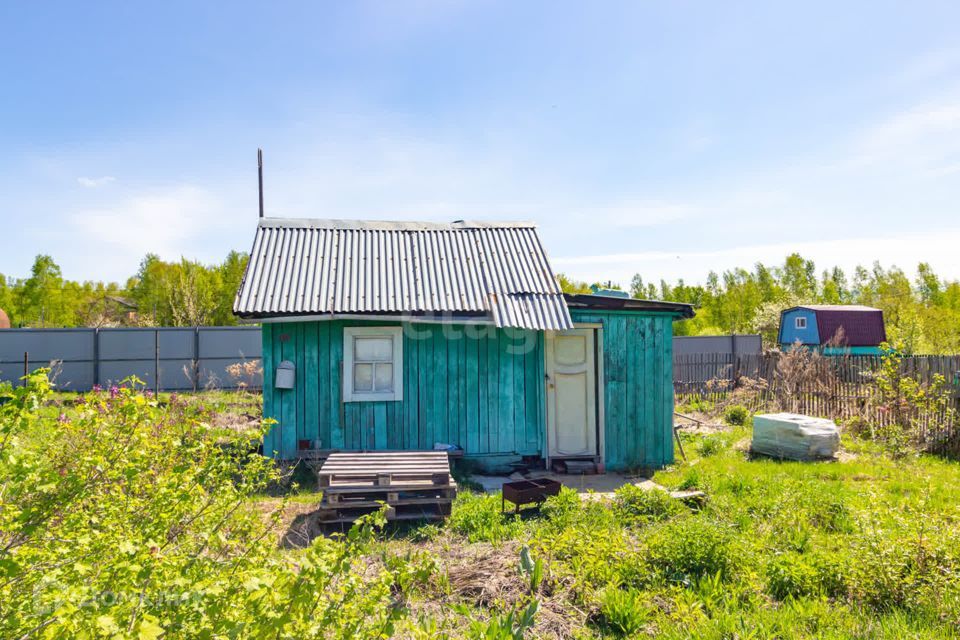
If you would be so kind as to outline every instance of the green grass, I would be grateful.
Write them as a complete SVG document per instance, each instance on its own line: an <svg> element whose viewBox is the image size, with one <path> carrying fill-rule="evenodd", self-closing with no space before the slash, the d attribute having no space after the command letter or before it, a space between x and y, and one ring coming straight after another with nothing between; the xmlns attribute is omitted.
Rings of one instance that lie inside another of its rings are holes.
<svg viewBox="0 0 960 640"><path fill-rule="evenodd" d="M895 461L859 442L855 454L840 462L794 463L750 458L740 444L750 433L743 427L691 440L692 460L657 473L654 480L671 489L696 487L708 493L707 504L696 510L627 488L619 491L613 503L582 502L571 491L547 502L539 516L522 518L500 513L500 497L462 493L447 524L427 538L397 538L388 543L393 550L425 544L437 554L438 572L457 570L444 559L453 548L460 554L492 545L511 557L508 564L517 567L516 548L526 544L544 564L544 577L536 594L525 593L519 577L515 595L494 605L511 609L536 597L552 617L540 616L532 630L542 636L708 638L952 638L960 634L960 465L925 455ZM492 604L460 598L455 593L429 596L481 611ZM437 629L456 637L456 616L447 616Z"/></svg>
<svg viewBox="0 0 960 640"><path fill-rule="evenodd" d="M76 589L119 567L139 586L143 567L159 570L178 560L181 545L197 544L204 558L208 541L221 545L225 558L245 563L249 548L256 552L242 590L223 592L220 561L203 565L213 573L209 598L226 592L225 609L250 628L267 631L297 599L310 612L318 596L326 600L332 621L351 629L389 613L393 636L414 638L629 637L742 639L755 638L952 638L960 636L960 464L928 456L889 457L879 445L845 437L842 462L801 463L753 459L744 451L750 428L741 426L702 436L683 436L690 460L658 472L653 480L670 489L698 489L707 493L705 503L687 507L665 494L625 486L610 500L583 500L570 489L519 516L501 513L500 496L461 491L446 523L389 528L373 540L358 530L342 544L318 538L310 548L286 549L260 534L260 517L274 517L279 530L305 520L319 496L304 481L293 496L267 496L264 482L241 483L239 473L261 469L262 459L240 448L245 464L226 456L218 432L238 434L236 418L257 414L258 396L217 392L161 397L162 407L133 396L113 402L90 397L91 406L77 405L77 395L59 394L39 410L7 423L21 430L5 461L8 504L25 505L63 485L50 503L74 502L53 526L28 529L54 567L68 551L83 559L63 566ZM77 609L69 620L113 628L100 614ZM192 629L192 609L175 609L166 623ZM220 515L203 518L209 503L220 505L232 527L223 530ZM230 634L216 613L203 637ZM183 539L166 553L155 553L156 542L175 534ZM180 584L179 568L159 581L157 588ZM93 500L74 489L74 481L103 493ZM10 599L27 612L34 601L24 592ZM138 553L136 563L125 559L127 545ZM312 612L295 621L306 626L316 620ZM84 455L62 455L76 442ZM6 562L0 570L18 570L18 562ZM17 509L0 509L17 523ZM239 504L263 507L249 515ZM170 511L191 504L197 511ZM86 562L101 563L89 574ZM461 487L469 486L458 468ZM60 522L69 515L72 529Z"/></svg>

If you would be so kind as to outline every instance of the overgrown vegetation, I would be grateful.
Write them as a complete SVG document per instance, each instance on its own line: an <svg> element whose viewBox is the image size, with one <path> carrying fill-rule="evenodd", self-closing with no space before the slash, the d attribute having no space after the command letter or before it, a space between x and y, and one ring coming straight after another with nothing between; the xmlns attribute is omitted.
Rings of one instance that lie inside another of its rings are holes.
<svg viewBox="0 0 960 640"><path fill-rule="evenodd" d="M767 346L775 346L780 311L796 304L865 304L883 309L890 341L905 353L960 354L960 282L942 279L926 264L919 264L913 278L897 267L886 269L876 262L871 268L858 267L851 275L838 268L818 273L815 263L793 253L780 266L755 265L752 270L740 268L720 274L709 272L703 284L648 282L638 273L628 287L632 297L690 303L697 308L697 317L675 323L676 335L708 335L748 332L761 332ZM166 262L151 253L142 260L138 272L122 283L80 282L64 278L51 256L38 255L28 277L16 278L0 274L0 308L8 313L13 326L114 326L118 325L169 326L228 325L237 323L230 310L247 261L246 253L230 252L221 264L205 265L192 261ZM572 293L591 293L590 285L558 273L558 281L564 291ZM617 283L597 283L600 287L617 289Z"/></svg>
<svg viewBox="0 0 960 640"><path fill-rule="evenodd" d="M124 283L80 282L64 278L60 268L49 255L37 255L28 277L20 279L0 275L0 308L6 312L13 327L68 327L233 325L238 322L232 312L232 305L249 256L232 250L221 264L207 265L185 259L175 262L167 262L150 253L142 260L138 272Z"/></svg>
<svg viewBox="0 0 960 640"><path fill-rule="evenodd" d="M721 273L709 272L703 284L688 284L682 280L672 283L646 281L640 273L634 276L629 289L632 296L643 299L666 300L693 304L698 309L695 318L675 323L676 335L715 335L736 332L761 333L768 348L776 345L780 311L801 304L862 304L883 309L889 340L906 353L960 354L960 282L940 278L927 263L920 263L913 278L898 267L885 268L878 262L869 268L858 266L851 275L838 268L818 272L814 262L792 253L781 265L773 266L758 263L752 268L739 268ZM589 292L588 284L562 277L561 282L567 292Z"/></svg>
<svg viewBox="0 0 960 640"><path fill-rule="evenodd" d="M342 540L318 538L298 556L279 554L273 530L282 510L263 515L249 501L277 476L272 463L255 452L260 433L235 433L230 441L216 436L180 401L161 408L152 398L128 387L90 394L68 413L52 416L43 406L50 388L43 372L29 376L28 386L2 394L6 401L0 408L0 637L262 637L371 636L388 633L397 614L390 592L393 581L389 571L368 572L361 558L373 539L374 519L367 519Z"/></svg>
<svg viewBox="0 0 960 640"><path fill-rule="evenodd" d="M370 637L511 639L539 637L778 638L951 638L960 630L960 465L916 453L896 458L872 441L843 436L848 453L842 462L794 463L750 458L743 447L747 426L686 437L689 460L656 474L653 480L670 489L697 488L708 494L705 502L687 506L664 492L627 484L611 496L585 499L570 489L520 516L501 513L500 496L462 492L447 523L384 530L382 516L370 516L343 538L316 538L292 548L281 543L294 524L288 513L310 514L311 494L266 499L266 485L278 482L278 471L255 450L259 434L211 428L209 412L191 398L165 396L158 400L128 387L92 393L73 403L51 403L45 378L36 374L25 389L2 391L0 421L0 637L214 637L329 638Z"/></svg>
<svg viewBox="0 0 960 640"><path fill-rule="evenodd" d="M848 356L825 356L818 352L798 347L776 355L775 368L765 373L771 382L740 376L735 383L728 378L706 382L710 400L694 395L688 396L676 409L682 414L700 412L706 420L737 426L751 424L751 413L781 411L819 416L835 420L856 436L881 443L892 456L900 457L919 450L932 452L960 459L960 424L954 386L949 384L944 375L919 367L889 345L883 344L880 358L871 360L869 369L857 369L856 359Z"/></svg>

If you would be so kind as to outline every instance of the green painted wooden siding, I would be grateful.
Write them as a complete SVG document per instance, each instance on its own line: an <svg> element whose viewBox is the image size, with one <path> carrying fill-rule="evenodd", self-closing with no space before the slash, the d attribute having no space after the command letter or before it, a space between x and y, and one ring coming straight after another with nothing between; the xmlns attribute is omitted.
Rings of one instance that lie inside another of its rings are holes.
<svg viewBox="0 0 960 640"><path fill-rule="evenodd" d="M341 386L343 326L390 326L385 323L329 321L263 324L264 414L279 421L266 438L264 450L286 458L296 456L297 440L319 440L322 448L359 449L429 449L436 441L461 445L468 455L508 454L542 455L545 415L543 333L445 325L413 325L420 339L404 334L404 400L399 402L343 402ZM633 312L571 311L574 321L604 325L605 462L610 470L663 466L673 462L672 316L668 314L641 314ZM274 369L281 360L292 360L296 366L296 390L273 390Z"/></svg>
<svg viewBox="0 0 960 640"><path fill-rule="evenodd" d="M388 323L345 321L316 322L267 323L263 325L264 415L279 421L265 439L264 449L283 458L295 457L299 440L319 440L322 448L355 449L430 449L436 441L461 445L468 454L510 454L533 455L541 453L544 418L544 374L543 333L520 330L496 330L490 327L418 324L404 332L403 355L403 400L386 402L342 402L343 326L398 326ZM282 360L291 360L296 366L296 389L286 391L273 389L274 368Z"/></svg>
<svg viewBox="0 0 960 640"><path fill-rule="evenodd" d="M603 324L605 435L604 455L607 468L613 470L630 469L640 467L660 467L673 462L672 316L668 314L643 314L632 312L570 310L574 322Z"/></svg>

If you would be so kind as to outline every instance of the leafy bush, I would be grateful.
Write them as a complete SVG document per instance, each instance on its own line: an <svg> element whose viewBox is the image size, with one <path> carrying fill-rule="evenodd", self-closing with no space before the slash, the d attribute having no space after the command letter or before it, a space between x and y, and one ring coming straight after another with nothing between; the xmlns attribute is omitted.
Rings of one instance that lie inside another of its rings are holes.
<svg viewBox="0 0 960 640"><path fill-rule="evenodd" d="M692 517L666 523L655 532L647 543L647 551L652 564L664 575L675 580L719 574L725 578L730 572L734 565L730 548L730 534L717 524L702 517Z"/></svg>
<svg viewBox="0 0 960 640"><path fill-rule="evenodd" d="M448 581L440 566L437 558L428 552L421 550L411 550L402 555L384 553L381 558L385 567L392 577L395 590L405 596L420 592L424 592L433 587L438 591L442 593L448 590Z"/></svg>
<svg viewBox="0 0 960 640"><path fill-rule="evenodd" d="M551 529L542 531L535 541L537 554L551 559L550 566L552 576L572 579L576 592L583 594L590 589L599 588L608 583L619 579L624 558L630 555L630 548L622 527L607 526L606 522L598 524L583 522L555 531Z"/></svg>
<svg viewBox="0 0 960 640"><path fill-rule="evenodd" d="M633 637L641 631L651 618L653 610L644 601L640 593L634 589L625 590L614 587L609 587L602 593L600 608L600 625L603 629L621 637Z"/></svg>
<svg viewBox="0 0 960 640"><path fill-rule="evenodd" d="M583 504L579 494L573 489L562 486L560 492L555 496L548 497L540 509L540 513L553 525L561 528L567 526L576 520L583 508Z"/></svg>
<svg viewBox="0 0 960 640"><path fill-rule="evenodd" d="M12 391L0 409L0 637L20 637L40 633L50 637L136 636L141 638L174 637L310 637L318 634L367 636L388 633L398 611L391 605L389 573L365 573L358 559L383 521L382 514L367 517L342 540L318 538L296 558L278 554L275 534L279 510L266 517L251 506L251 499L277 477L272 462L255 453L259 434L237 434L227 442L192 417L179 402L160 408L154 399L128 386L85 396L68 415L52 415L44 406L51 389L43 371L29 376L26 386Z"/></svg>
<svg viewBox="0 0 960 640"><path fill-rule="evenodd" d="M501 499L499 495L478 494L470 492L462 492L457 495L448 525L451 530L467 537L470 542L482 541L496 543L517 537L523 529L523 524L519 517L502 513Z"/></svg>
<svg viewBox="0 0 960 640"><path fill-rule="evenodd" d="M784 600L790 597L797 598L818 595L820 591L817 570L807 562L802 556L794 554L785 554L775 558L767 567L767 591L774 597L780 600Z"/></svg>
<svg viewBox="0 0 960 640"><path fill-rule="evenodd" d="M733 426L742 426L747 424L750 414L747 408L741 405L733 405L726 408L724 412L723 418L726 423Z"/></svg>
<svg viewBox="0 0 960 640"><path fill-rule="evenodd" d="M644 489L633 484L626 484L616 490L614 501L615 509L619 518L629 524L644 524L665 519L683 512L687 509L678 501L673 498L665 491L658 489Z"/></svg>
<svg viewBox="0 0 960 640"><path fill-rule="evenodd" d="M708 457L717 454L726 448L727 444L724 438L719 435L710 435L700 438L696 445L696 450L701 457Z"/></svg>
<svg viewBox="0 0 960 640"><path fill-rule="evenodd" d="M951 585L957 586L956 575L960 567L960 552L957 548L955 527L948 526L939 531L930 529L925 523L910 522L898 536L892 536L881 530L871 530L856 538L852 545L853 551L850 563L850 592L853 599L881 611L886 611L898 608L919 610L929 606L931 601L938 602Z"/></svg>
<svg viewBox="0 0 960 640"><path fill-rule="evenodd" d="M682 413L692 413L696 412L709 414L713 412L715 405L714 403L700 396L692 396L685 403L678 406L676 409Z"/></svg>
<svg viewBox="0 0 960 640"><path fill-rule="evenodd" d="M683 476L677 486L677 490L687 490L704 489L705 487L704 479L702 478L700 470L697 467L693 466L686 469Z"/></svg>

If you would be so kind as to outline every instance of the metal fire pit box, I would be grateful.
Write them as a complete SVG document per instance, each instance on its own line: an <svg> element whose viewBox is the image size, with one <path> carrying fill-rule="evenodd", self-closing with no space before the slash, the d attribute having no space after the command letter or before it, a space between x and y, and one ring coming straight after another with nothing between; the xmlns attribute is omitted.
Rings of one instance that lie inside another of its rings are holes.
<svg viewBox="0 0 960 640"><path fill-rule="evenodd" d="M505 511L505 501L513 502L515 509L515 513L519 513L520 506L535 503L539 505L545 501L547 497L558 495L562 485L556 480L543 478L537 479L507 482L502 485L502 511Z"/></svg>

